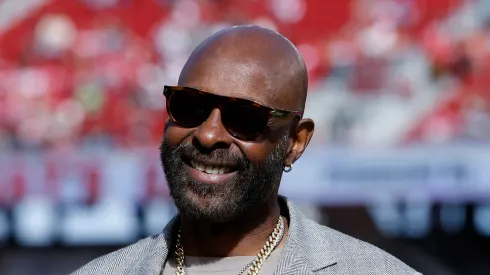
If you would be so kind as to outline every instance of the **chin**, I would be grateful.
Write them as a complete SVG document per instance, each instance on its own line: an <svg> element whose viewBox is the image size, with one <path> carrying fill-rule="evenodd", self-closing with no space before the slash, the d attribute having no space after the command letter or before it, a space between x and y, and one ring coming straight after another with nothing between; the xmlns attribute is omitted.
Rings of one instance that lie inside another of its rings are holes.
<svg viewBox="0 0 490 275"><path fill-rule="evenodd" d="M180 213L190 220L203 221L213 223L224 223L232 221L241 215L243 211L238 205L228 198L222 196L206 194L207 195L197 194L190 191L182 198L174 198L177 207Z"/></svg>

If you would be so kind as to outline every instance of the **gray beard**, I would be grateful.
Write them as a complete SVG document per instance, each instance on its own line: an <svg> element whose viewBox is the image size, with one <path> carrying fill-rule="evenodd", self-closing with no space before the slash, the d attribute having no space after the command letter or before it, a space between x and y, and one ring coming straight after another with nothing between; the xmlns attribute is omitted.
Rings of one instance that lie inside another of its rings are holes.
<svg viewBox="0 0 490 275"><path fill-rule="evenodd" d="M228 223L244 215L255 207L266 202L270 196L278 191L284 166L284 162L289 142L289 135L285 135L280 141L264 162L256 164L251 163L243 156L235 156L235 160L239 165L234 178L227 182L219 185L199 183L189 178L185 171L185 164L182 157L183 154L196 154L212 158L231 159L230 154L227 149L217 149L207 154L203 154L193 145L187 144L172 148L166 145L164 140L160 148L160 155L162 164L171 194L180 213L190 220L201 221L211 223Z"/></svg>

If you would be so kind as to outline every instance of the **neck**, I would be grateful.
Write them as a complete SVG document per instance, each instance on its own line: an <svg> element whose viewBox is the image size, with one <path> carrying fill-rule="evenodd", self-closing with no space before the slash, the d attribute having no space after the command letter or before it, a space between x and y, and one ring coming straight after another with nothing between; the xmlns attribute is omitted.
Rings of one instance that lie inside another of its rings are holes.
<svg viewBox="0 0 490 275"><path fill-rule="evenodd" d="M277 223L280 213L280 207L277 198L277 194L263 204L259 205L238 219L228 223L218 224L200 221L192 221L181 215L181 237L186 256L215 257L246 256L255 256L261 249L272 232ZM283 241L287 238L283 237Z"/></svg>

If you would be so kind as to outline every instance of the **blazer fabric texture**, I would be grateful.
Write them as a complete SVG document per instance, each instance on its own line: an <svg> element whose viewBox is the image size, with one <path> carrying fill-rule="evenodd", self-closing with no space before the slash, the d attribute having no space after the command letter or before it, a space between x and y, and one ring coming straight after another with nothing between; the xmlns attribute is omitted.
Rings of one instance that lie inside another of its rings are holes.
<svg viewBox="0 0 490 275"><path fill-rule="evenodd" d="M283 214L287 213L289 217L289 230L275 273L277 275L394 275L422 275L398 259L377 247L339 232L335 230L317 223L307 218L295 207L293 203L284 197L280 197L279 200ZM154 235L141 240L131 245L93 260L70 275L161 275L168 255L172 255L173 251L176 229L178 229L178 216L171 220L160 234Z"/></svg>

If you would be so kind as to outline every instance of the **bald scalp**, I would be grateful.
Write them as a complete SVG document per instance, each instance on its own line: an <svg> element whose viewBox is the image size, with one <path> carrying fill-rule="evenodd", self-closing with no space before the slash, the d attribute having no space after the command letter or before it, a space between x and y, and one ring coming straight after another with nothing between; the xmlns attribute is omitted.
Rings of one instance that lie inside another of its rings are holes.
<svg viewBox="0 0 490 275"><path fill-rule="evenodd" d="M272 107L302 111L304 110L308 85L308 80L306 66L298 50L288 39L276 32L259 26L248 25L228 28L218 32L201 43L191 54L183 68L179 80L179 85L190 86L196 86L204 90L224 95L241 97L258 101Z"/></svg>

